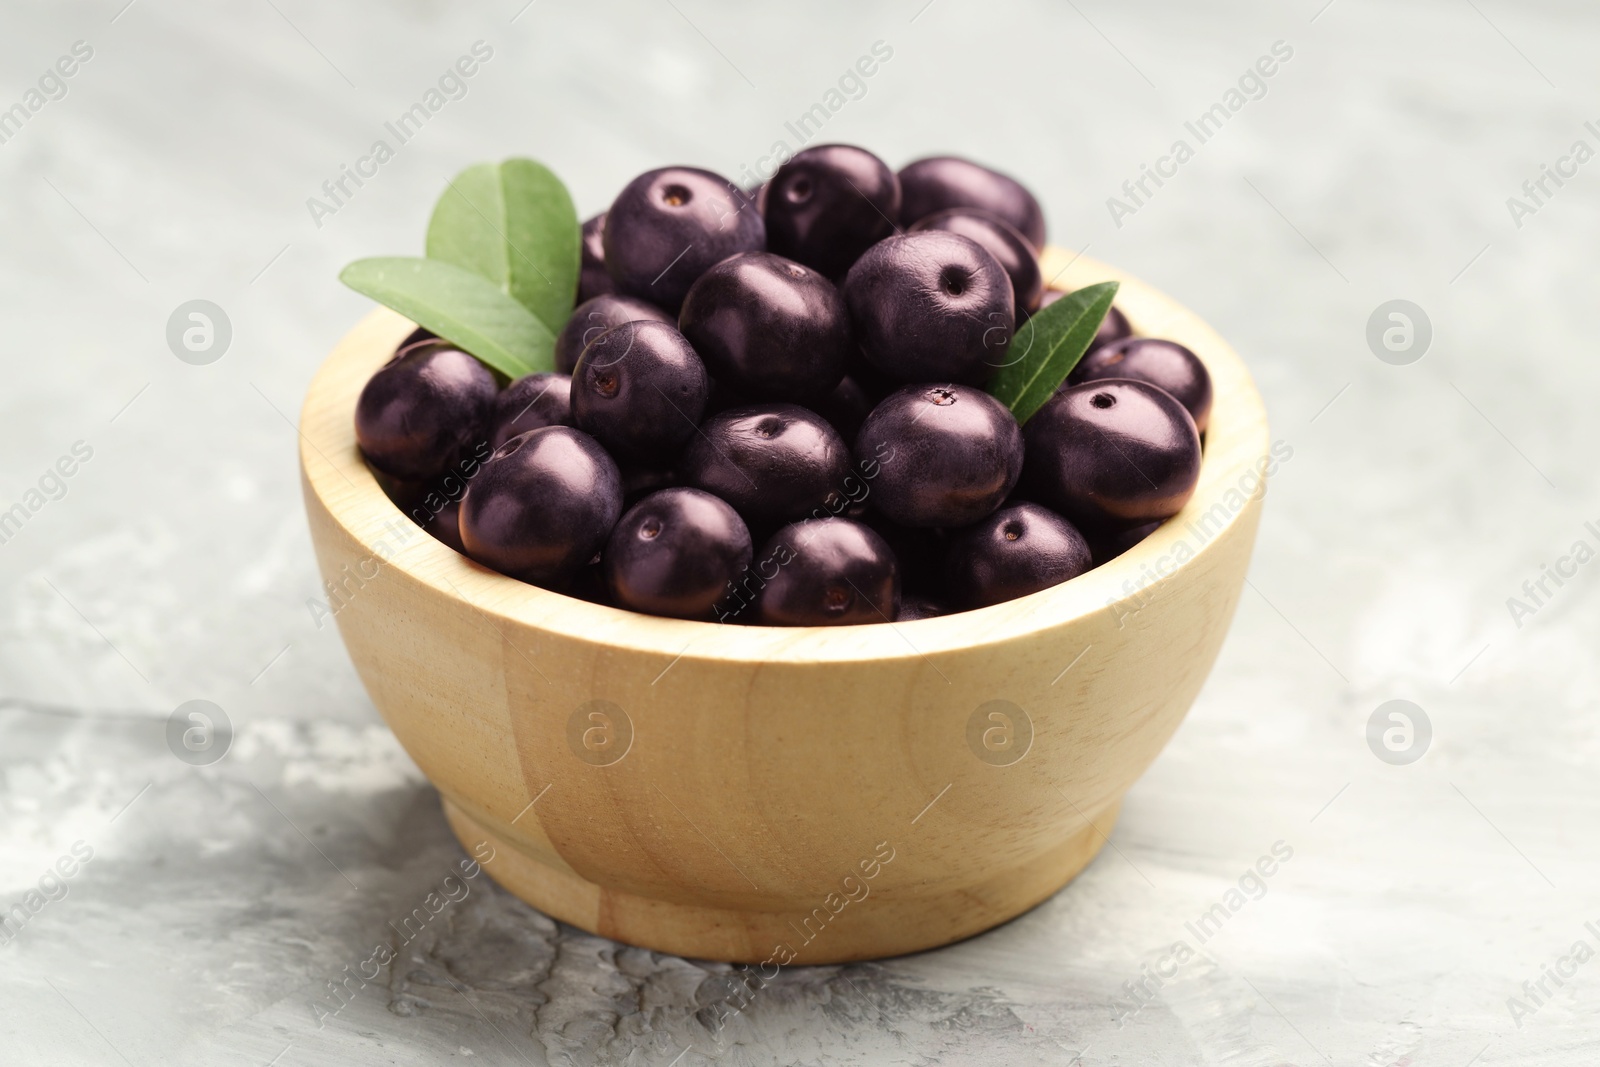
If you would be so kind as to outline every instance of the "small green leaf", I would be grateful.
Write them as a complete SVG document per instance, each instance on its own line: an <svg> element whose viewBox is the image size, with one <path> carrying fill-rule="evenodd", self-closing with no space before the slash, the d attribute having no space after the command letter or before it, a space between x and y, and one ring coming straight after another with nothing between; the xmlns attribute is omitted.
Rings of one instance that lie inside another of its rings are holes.
<svg viewBox="0 0 1600 1067"><path fill-rule="evenodd" d="M545 166L529 159L511 159L504 162L481 164L468 168L451 181L435 206L426 237L426 256L473 272L489 280L539 318L553 335L558 334L573 309L580 267L581 231L572 200L561 180Z"/></svg>
<svg viewBox="0 0 1600 1067"><path fill-rule="evenodd" d="M532 312L479 275L439 260L407 257L382 257L357 260L343 269L339 279L349 287L376 300L456 345L512 379L554 368L554 334Z"/></svg>
<svg viewBox="0 0 1600 1067"><path fill-rule="evenodd" d="M1112 304L1119 287L1117 281L1095 284L1065 295L1033 316L1017 331L1008 350L1008 362L988 385L988 391L1012 411L1019 423L1024 423L1045 404L1079 362Z"/></svg>

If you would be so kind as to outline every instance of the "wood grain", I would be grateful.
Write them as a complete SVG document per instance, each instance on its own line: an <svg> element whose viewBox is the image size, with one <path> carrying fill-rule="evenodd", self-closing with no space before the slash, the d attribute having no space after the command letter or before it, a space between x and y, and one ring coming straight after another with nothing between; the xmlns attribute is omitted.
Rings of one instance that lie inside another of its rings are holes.
<svg viewBox="0 0 1600 1067"><path fill-rule="evenodd" d="M600 935L679 955L763 963L839 961L917 951L969 936L1013 917L1058 890L1090 861L1110 833L1120 799L1178 726L1210 669L1238 601L1258 520L1269 445L1263 405L1239 357L1201 320L1145 285L1106 266L1046 249L1043 273L1064 288L1114 278L1124 283L1117 302L1139 333L1172 338L1194 349L1210 370L1216 395L1199 485L1188 507L1123 557L1059 587L989 609L916 622L840 628L744 628L647 617L572 599L511 580L468 561L414 527L380 490L355 447L352 414L360 388L412 326L393 312L375 310L337 346L312 383L302 414L301 465L308 516L323 578L346 587L335 616L355 666L380 712L441 795L453 830L501 884L550 915ZM969 738L994 725L980 709L993 700L1010 704L1011 746L983 760ZM585 717L602 700L610 726Z"/></svg>

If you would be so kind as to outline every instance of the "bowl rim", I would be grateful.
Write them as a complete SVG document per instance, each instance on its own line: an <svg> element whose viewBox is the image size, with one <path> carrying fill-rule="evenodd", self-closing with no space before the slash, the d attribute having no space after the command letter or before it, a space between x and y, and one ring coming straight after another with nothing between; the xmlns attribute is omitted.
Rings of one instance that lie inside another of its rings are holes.
<svg viewBox="0 0 1600 1067"><path fill-rule="evenodd" d="M768 627L663 618L581 600L512 579L477 564L421 530L383 491L355 445L354 408L362 386L415 325L387 308L374 309L336 345L312 378L301 413L299 458L307 506L315 501L384 573L422 585L442 597L467 603L498 629L511 625L622 650L656 653L670 658L755 663L816 664L929 658L1033 637L1106 612L1126 612L1140 605L1151 574L1167 582L1194 570L1234 527L1251 520L1267 484L1268 428L1262 399L1239 355L1204 320L1125 271L1049 246L1040 256L1049 287L1070 290L1107 279L1121 282L1116 303L1140 335L1173 339L1193 350L1212 375L1214 398L1197 487L1185 508L1128 552L1065 583L998 605L919 620L826 627ZM1241 499L1188 555L1166 571L1161 566L1194 523L1232 492ZM396 536L396 520L411 527L404 537Z"/></svg>

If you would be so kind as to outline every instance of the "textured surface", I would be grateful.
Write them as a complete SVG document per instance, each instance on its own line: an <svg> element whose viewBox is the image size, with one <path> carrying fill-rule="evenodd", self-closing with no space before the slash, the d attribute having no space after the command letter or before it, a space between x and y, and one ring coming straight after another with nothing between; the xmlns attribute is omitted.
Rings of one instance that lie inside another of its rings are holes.
<svg viewBox="0 0 1600 1067"><path fill-rule="evenodd" d="M353 5L116 2L10 4L0 48L0 106L8 107L79 39L95 54L0 150L0 279L10 373L0 403L0 508L19 501L81 439L94 453L0 548L0 904L16 902L80 839L94 855L0 952L0 1048L7 1063L521 1063L672 1063L771 1063L1347 1064L1594 1063L1600 965L1572 947L1600 948L1593 886L1600 875L1595 567L1561 562L1579 539L1600 548L1592 328L1597 206L1592 163L1534 200L1519 189L1600 126L1593 5L1570 2L1188 4L864 3L739 11L683 0L610 12L554 3ZM462 860L430 792L372 712L331 625L318 628L305 601L318 593L298 491L292 418L315 366L367 305L332 279L355 256L419 251L428 204L466 162L521 151L548 161L589 214L635 173L668 161L751 169L878 39L894 53L824 124L822 138L864 141L896 164L928 151L961 151L1011 169L1041 194L1055 240L1138 273L1212 321L1251 362L1291 458L1273 481L1251 581L1217 668L1183 729L1127 799L1112 844L1072 887L1004 928L943 951L879 964L789 972L713 1036L696 1011L724 996L715 967L634 952L550 924L477 879L323 1026L311 1006ZM481 38L495 55L355 196L315 224L305 204ZM169 754L162 722L195 697L223 705L239 732L225 761L194 769ZM227 309L233 345L209 367L175 360L163 335L173 309L201 297ZM1420 363L1388 366L1368 350L1368 316L1397 297L1427 309L1433 344ZM1432 719L1431 747L1406 767L1375 759L1364 729L1381 702L1415 700ZM1205 144L1186 129L1281 39L1294 54ZM1294 853L1204 944L1187 929L1280 840ZM1118 221L1105 203L1144 163L1177 173ZM1198 951L1143 1002L1124 989L1180 939ZM1533 600L1521 588L1547 564L1573 574ZM1161 163L1180 137L1193 158Z"/></svg>

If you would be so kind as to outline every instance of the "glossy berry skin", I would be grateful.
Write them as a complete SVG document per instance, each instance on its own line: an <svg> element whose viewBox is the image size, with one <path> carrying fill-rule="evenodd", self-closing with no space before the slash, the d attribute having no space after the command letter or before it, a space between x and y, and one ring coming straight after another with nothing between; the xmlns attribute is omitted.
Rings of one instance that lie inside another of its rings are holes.
<svg viewBox="0 0 1600 1067"><path fill-rule="evenodd" d="M589 343L574 372L572 383L572 424L593 436L612 453L622 458L663 460L693 436L710 392L710 381L697 354L673 325L652 321L632 321L610 329Z"/></svg>
<svg viewBox="0 0 1600 1067"><path fill-rule="evenodd" d="M732 408L708 420L685 450L678 472L684 483L717 495L731 504L750 525L796 520L826 506L830 496L841 493L850 471L850 451L838 434L820 415L792 404L764 404Z"/></svg>
<svg viewBox="0 0 1600 1067"><path fill-rule="evenodd" d="M608 587L618 607L648 614L690 619L712 619L717 603L726 595L729 583L739 578L751 562L752 544L748 528L733 509L719 498L695 489L679 487L655 491L628 510L614 528L604 551L602 563Z"/></svg>
<svg viewBox="0 0 1600 1067"><path fill-rule="evenodd" d="M961 608L974 609L1008 601L1043 590L1082 574L1093 566L1092 550L1082 533L1067 520L1038 504L1020 502L1001 509L981 522L954 535L944 567L948 593Z"/></svg>
<svg viewBox="0 0 1600 1067"><path fill-rule="evenodd" d="M388 475L403 480L427 482L441 475L486 434L498 387L491 371L475 358L446 344L421 344L406 349L373 375L365 385L356 404L355 427L358 444L370 465Z"/></svg>
<svg viewBox="0 0 1600 1067"><path fill-rule="evenodd" d="M775 564L775 573L766 579L756 602L757 620L766 625L791 626L846 625L892 621L899 592L896 560L885 542L866 526L845 518L823 518L791 524L778 531L762 550L761 559Z"/></svg>
<svg viewBox="0 0 1600 1067"><path fill-rule="evenodd" d="M1114 304L1102 320L1086 351L1092 352L1105 345L1119 341L1131 336L1132 332L1131 325L1125 315ZM1040 303L1041 310L1067 294L1061 290L1046 289Z"/></svg>
<svg viewBox="0 0 1600 1067"><path fill-rule="evenodd" d="M1021 321L1039 309L1043 290L1043 281L1035 250L1014 227L995 216L975 209L961 208L937 212L917 222L911 231L938 230L959 234L975 241L993 256L1005 270L1012 283L1017 321Z"/></svg>
<svg viewBox="0 0 1600 1067"><path fill-rule="evenodd" d="M554 355L556 370L564 374L572 374L585 346L610 328L632 321L656 321L677 325L674 317L646 301L614 294L604 294L583 303L576 307L556 339Z"/></svg>
<svg viewBox="0 0 1600 1067"><path fill-rule="evenodd" d="M1013 226L1038 250L1045 242L1045 225L1042 210L1036 198L1022 185L1010 177L962 158L946 156L926 158L907 165L898 174L902 192L901 222L908 227L936 212L951 208L974 208L989 212Z"/></svg>
<svg viewBox="0 0 1600 1067"><path fill-rule="evenodd" d="M1051 507L1085 532L1098 533L1166 519L1180 510L1193 493L1201 463L1201 443L1192 418L1178 401L1159 387L1132 380L1106 380L1074 386L1055 394L1028 422L1024 431L1026 455L1020 492L1027 498Z"/></svg>
<svg viewBox="0 0 1600 1067"><path fill-rule="evenodd" d="M571 379L567 374L537 373L517 379L500 392L495 401L492 425L491 447L496 449L512 438L530 430L556 425L571 425L570 407Z"/></svg>
<svg viewBox="0 0 1600 1067"><path fill-rule="evenodd" d="M606 213L602 212L584 222L581 229L581 251L580 270L576 302L582 304L598 296L615 292L615 285L606 270L603 241Z"/></svg>
<svg viewBox="0 0 1600 1067"><path fill-rule="evenodd" d="M1206 367L1190 349L1175 342L1152 338L1130 338L1095 349L1084 357L1067 379L1071 385L1114 378L1143 381L1165 390L1182 404L1194 420L1197 430L1202 433L1206 431L1213 398L1212 384Z"/></svg>
<svg viewBox="0 0 1600 1067"><path fill-rule="evenodd" d="M577 576L603 546L622 511L622 486L616 464L593 437L570 427L557 426L530 431L503 444L471 482L460 506L460 536L468 555L482 565L534 584L558 588Z"/></svg>
<svg viewBox="0 0 1600 1067"><path fill-rule="evenodd" d="M896 523L916 527L957 527L976 522L999 507L1016 485L1024 460L1023 433L1007 407L979 389L958 385L912 385L891 394L872 411L856 440L855 453L858 466L876 458L879 470L871 485L871 505Z"/></svg>
<svg viewBox="0 0 1600 1067"><path fill-rule="evenodd" d="M1008 276L997 260L973 240L953 233L933 230L887 238L868 249L850 270L843 287L854 334L866 359L880 371L901 382L940 381L971 382L983 380L1004 362L1014 327L1014 296Z"/></svg>
<svg viewBox="0 0 1600 1067"><path fill-rule="evenodd" d="M835 286L815 270L772 253L754 252L732 256L706 271L691 287L680 314L678 326L717 381L752 399L806 402L819 398L839 383L852 343L846 305Z"/></svg>
<svg viewBox="0 0 1600 1067"><path fill-rule="evenodd" d="M768 250L807 265L829 278L841 279L858 257L874 243L894 233L902 204L898 178L875 154L851 145L833 144L804 149L779 168L764 188L763 205Z"/></svg>
<svg viewBox="0 0 1600 1067"><path fill-rule="evenodd" d="M741 190L719 175L699 168L672 167L645 172L626 186L607 212L603 240L605 266L619 293L641 298L676 313L693 282L706 270L729 255L765 248L765 227L759 211Z"/></svg>

